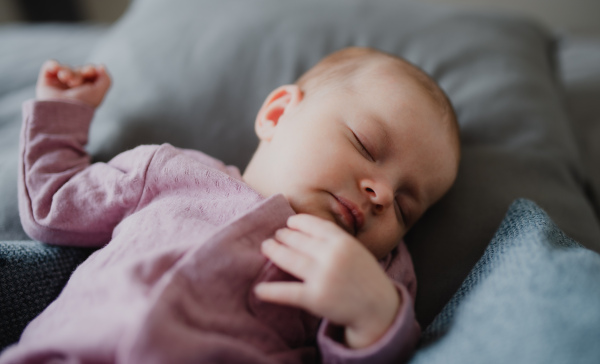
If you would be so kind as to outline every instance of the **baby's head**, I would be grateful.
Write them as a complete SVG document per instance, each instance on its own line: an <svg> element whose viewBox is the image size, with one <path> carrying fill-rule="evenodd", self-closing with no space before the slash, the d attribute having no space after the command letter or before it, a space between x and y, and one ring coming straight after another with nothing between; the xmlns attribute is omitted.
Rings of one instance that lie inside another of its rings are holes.
<svg viewBox="0 0 600 364"><path fill-rule="evenodd" d="M428 208L446 193L456 178L460 155L459 131L452 107L444 93L432 79L416 67L397 57L368 48L348 48L331 54L307 72L295 84L280 86L268 96L257 115L255 129L261 143L244 173L244 181L266 197L282 192L297 213L308 213L336 223L363 243L379 259L393 249L408 230Z"/></svg>

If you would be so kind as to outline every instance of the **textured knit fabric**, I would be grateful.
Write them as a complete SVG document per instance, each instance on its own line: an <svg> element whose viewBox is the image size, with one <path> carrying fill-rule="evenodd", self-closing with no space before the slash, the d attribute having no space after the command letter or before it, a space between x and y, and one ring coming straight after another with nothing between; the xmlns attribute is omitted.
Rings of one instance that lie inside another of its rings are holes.
<svg viewBox="0 0 600 364"><path fill-rule="evenodd" d="M177 149L168 144L139 147L119 155L108 163L91 164L84 148L93 110L81 103L46 101L25 103L19 193L20 213L24 229L31 237L48 243L102 247L77 268L59 297L26 328L19 343L3 352L0 363L38 362L149 363L212 362L253 363L297 363L318 361L318 343L324 363L396 362L408 359L420 332L412 309L415 286L412 262L403 243L381 263L391 277L397 279L397 289L403 303L390 329L373 346L353 351L329 336L336 327L324 321L318 334L319 319L301 310L262 302L253 293L253 286L262 281L295 279L273 265L260 252L260 244L284 224L294 212L282 194L264 198L242 181L239 171L197 151Z"/></svg>
<svg viewBox="0 0 600 364"><path fill-rule="evenodd" d="M493 363L538 363L555 364L570 363L593 364L600 361L600 255L583 247L563 233L540 207L528 200L520 199L513 203L486 251L451 300L424 333L421 348L411 360L410 364Z"/></svg>
<svg viewBox="0 0 600 364"><path fill-rule="evenodd" d="M31 241L6 241L0 243L0 350L5 347L18 341L21 333L27 324L33 319L49 304L57 297L75 268L90 255L93 249L53 246Z"/></svg>

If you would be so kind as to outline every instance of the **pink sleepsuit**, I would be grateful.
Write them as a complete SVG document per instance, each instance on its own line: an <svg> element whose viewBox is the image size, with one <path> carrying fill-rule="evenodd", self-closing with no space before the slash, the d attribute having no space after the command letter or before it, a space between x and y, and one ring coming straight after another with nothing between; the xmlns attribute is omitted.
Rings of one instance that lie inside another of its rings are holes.
<svg viewBox="0 0 600 364"><path fill-rule="evenodd" d="M52 101L27 101L23 107L19 183L19 204L23 227L32 238L51 244L94 247L101 247L76 269L59 297L27 326L19 342L1 353L0 363L312 363L400 363L409 358L418 340L420 330L414 316L413 303L416 286L411 259L403 243L380 263L394 280L403 303L392 326L379 341L367 348L356 350L345 347L339 338L340 328L299 309L262 302L253 295L253 286L262 281L295 279L272 264L260 252L260 243L284 225L294 212L282 194L264 198L242 181L238 170L197 151L178 149L168 144L140 146L117 156L109 162L92 164L85 150L93 109L78 102Z"/></svg>

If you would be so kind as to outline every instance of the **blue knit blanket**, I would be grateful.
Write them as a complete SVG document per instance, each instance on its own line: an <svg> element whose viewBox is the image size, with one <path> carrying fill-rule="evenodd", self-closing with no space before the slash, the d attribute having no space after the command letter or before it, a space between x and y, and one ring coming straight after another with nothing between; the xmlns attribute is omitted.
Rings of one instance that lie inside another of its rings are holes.
<svg viewBox="0 0 600 364"><path fill-rule="evenodd" d="M499 229L481 258L448 304L425 331L420 348L412 359L410 364L455 363L600 363L600 255L583 247L565 235L537 205L527 200L517 200L511 206Z"/></svg>

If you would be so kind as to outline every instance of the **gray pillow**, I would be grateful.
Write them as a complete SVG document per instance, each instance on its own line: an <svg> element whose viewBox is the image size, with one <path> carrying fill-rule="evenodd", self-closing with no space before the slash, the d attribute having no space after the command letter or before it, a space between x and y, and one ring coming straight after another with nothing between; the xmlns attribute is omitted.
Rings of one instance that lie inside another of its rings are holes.
<svg viewBox="0 0 600 364"><path fill-rule="evenodd" d="M521 199L512 204L494 238L459 290L424 333L421 347L410 362L411 364L460 363L597 363L600 356L598 341L600 337L600 286L597 281L600 276L600 255L583 247L565 235L537 205L530 201Z"/></svg>
<svg viewBox="0 0 600 364"><path fill-rule="evenodd" d="M565 34L559 38L557 59L559 64L560 74L566 96L567 106L571 116L579 146L582 152L582 158L589 175L587 189L590 198L594 203L597 216L600 220L600 102L600 36L569 35Z"/></svg>
<svg viewBox="0 0 600 364"><path fill-rule="evenodd" d="M135 2L126 15L95 50L90 60L106 63L114 78L114 86L92 125L90 149L99 160L106 160L121 151L143 143L169 142L180 147L198 149L243 168L251 157L257 142L253 129L255 114L269 91L282 84L290 83L329 52L351 45L375 47L404 57L421 67L439 81L455 105L462 131L463 159L457 182L448 195L428 212L407 238L414 259L419 285L416 307L418 318L424 326L431 321L456 290L483 252L510 203L517 197L527 197L539 203L565 232L593 249L600 250L600 229L582 187L584 173L570 126L558 92L550 55L553 37L529 20L400 1L372 0L285 1L281 0L147 0Z"/></svg>

